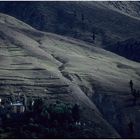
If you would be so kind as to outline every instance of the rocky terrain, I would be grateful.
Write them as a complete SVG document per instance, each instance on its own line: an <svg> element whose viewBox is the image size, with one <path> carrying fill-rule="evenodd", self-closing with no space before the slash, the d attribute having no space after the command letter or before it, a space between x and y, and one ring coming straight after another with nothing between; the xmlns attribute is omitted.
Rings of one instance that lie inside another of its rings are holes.
<svg viewBox="0 0 140 140"><path fill-rule="evenodd" d="M88 138L129 138L128 131L128 124L131 119L134 123L135 133L133 137L138 138L140 137L139 129L140 125L139 113L139 100L136 105L133 105L133 97L130 93L129 80L133 79L135 89L140 89L140 64L99 48L95 45L91 45L79 40L50 33L39 31L28 25L10 16L4 14L0 14L0 95L3 96L13 94L18 94L19 91L29 97L32 96L38 96L44 98L48 103L56 101L58 99L64 102L75 103L81 104L82 112L82 120L87 124L83 130L86 135L80 135L77 137Z"/></svg>
<svg viewBox="0 0 140 140"><path fill-rule="evenodd" d="M109 7L107 8L111 8L111 9L124 14L133 18L138 19L140 18L140 14L139 9L140 11L140 5L139 1L116 1L118 2L112 1L109 1L105 2L100 2L104 4L102 5Z"/></svg>

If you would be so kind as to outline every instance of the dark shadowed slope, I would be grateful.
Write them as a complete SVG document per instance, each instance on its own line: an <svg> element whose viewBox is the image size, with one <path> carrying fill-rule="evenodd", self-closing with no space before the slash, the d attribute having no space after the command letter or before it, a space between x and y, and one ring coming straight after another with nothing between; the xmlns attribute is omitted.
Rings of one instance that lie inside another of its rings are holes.
<svg viewBox="0 0 140 140"><path fill-rule="evenodd" d="M111 9L106 6L108 3L92 2L0 2L0 11L6 13L15 17L27 23L40 30L47 31L59 34L81 39L90 42L95 43L102 47L105 45L108 45L117 41L121 41L126 39L131 38L139 37L140 35L139 31L140 27L140 21L125 15L121 13L119 13ZM135 2L135 4L138 8L138 2ZM94 33L95 38L94 42L93 40L93 35ZM121 4L117 7L121 7L125 2L121 5ZM131 3L128 4L131 6Z"/></svg>
<svg viewBox="0 0 140 140"><path fill-rule="evenodd" d="M118 42L115 44L107 46L106 49L108 49L108 50L118 54L134 61L136 61L140 62L140 42L138 38L137 40L132 38L127 40L119 42Z"/></svg>

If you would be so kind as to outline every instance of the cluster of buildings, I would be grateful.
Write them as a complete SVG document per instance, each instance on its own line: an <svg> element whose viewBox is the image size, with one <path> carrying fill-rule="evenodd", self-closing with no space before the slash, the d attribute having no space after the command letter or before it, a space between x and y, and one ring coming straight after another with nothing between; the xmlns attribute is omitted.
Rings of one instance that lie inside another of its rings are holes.
<svg viewBox="0 0 140 140"><path fill-rule="evenodd" d="M13 100L12 97L6 97L0 98L0 114L1 116L2 112L17 113L24 113L25 109L25 101L24 97L23 97L17 96L19 97L15 97Z"/></svg>
<svg viewBox="0 0 140 140"><path fill-rule="evenodd" d="M3 120L9 120L9 119L13 120L17 120L21 118L23 116L24 116L25 113L28 108L29 102L25 96L21 96L20 94L17 96L12 96L14 95L10 96L0 96L0 125L2 125L3 124ZM33 105L34 101L31 101L30 104Z"/></svg>

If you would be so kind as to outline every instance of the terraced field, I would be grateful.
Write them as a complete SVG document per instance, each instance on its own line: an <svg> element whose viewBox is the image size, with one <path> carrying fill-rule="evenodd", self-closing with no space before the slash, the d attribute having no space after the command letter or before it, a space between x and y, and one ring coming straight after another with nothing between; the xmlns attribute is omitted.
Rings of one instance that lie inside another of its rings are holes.
<svg viewBox="0 0 140 140"><path fill-rule="evenodd" d="M14 18L1 14L0 15L0 86L0 96L16 94L20 92L28 97L32 96L36 97L40 96L46 99L47 103L59 100L73 104L76 103L80 104L82 112L82 118L87 124L87 129L93 134L89 137L104 138L119 138L120 136L118 132L123 136L125 136L126 127L126 121L122 114L128 115L133 114L134 119L139 112L137 107L131 110L131 105L127 111L125 107L127 99L131 98L129 86L128 83L131 78L134 82L135 89L140 89L140 76L139 74L140 64L123 58L105 50L88 45L84 42L53 34L38 31ZM125 122L125 124L120 127L118 124L119 119ZM118 113L122 115L118 117ZM139 136L138 131L137 134Z"/></svg>

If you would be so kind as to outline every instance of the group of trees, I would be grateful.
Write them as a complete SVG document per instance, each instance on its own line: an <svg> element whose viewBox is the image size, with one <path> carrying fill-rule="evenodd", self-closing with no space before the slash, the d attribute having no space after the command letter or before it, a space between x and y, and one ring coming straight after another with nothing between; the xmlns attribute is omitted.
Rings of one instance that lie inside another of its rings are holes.
<svg viewBox="0 0 140 140"><path fill-rule="evenodd" d="M0 128L3 132L3 134L8 133L7 137L6 138L53 138L63 137L62 138L66 135L70 135L68 134L72 131L76 131L81 126L77 126L78 122L80 122L80 116L81 110L79 105L77 104L73 104L61 102L57 100L56 102L48 104L46 101L41 98L36 98L38 99L30 99L27 106L26 111L25 113L15 117L18 119L13 119L10 120L10 122L8 118L5 122L9 122L0 127ZM0 139L2 135L3 136L5 136L0 134ZM18 135L17 133L18 130Z"/></svg>
<svg viewBox="0 0 140 140"><path fill-rule="evenodd" d="M57 101L54 103L48 104L42 101L44 100L40 99L37 99L34 101L34 105L32 107L32 114L36 114L36 116L38 116L40 121L45 122L47 122L49 124L53 123L54 121L61 125L65 122L67 121L68 123L77 122L80 120L80 109L78 104L74 104L74 105L63 103L59 101Z"/></svg>
<svg viewBox="0 0 140 140"><path fill-rule="evenodd" d="M136 103L140 97L140 91L134 88L134 84L132 80L131 79L129 83L130 91L130 92L133 97L133 105L136 105ZM130 119L128 123L128 136L129 138L133 138L135 133L135 129L134 128L135 124L133 120L129 118Z"/></svg>
<svg viewBox="0 0 140 140"><path fill-rule="evenodd" d="M132 60L140 62L140 46L139 48L140 44L140 41L132 38L133 39L129 39L124 41L117 42L116 44L110 45L107 47L106 48L106 49L116 53L122 56Z"/></svg>
<svg viewBox="0 0 140 140"><path fill-rule="evenodd" d="M135 106L137 101L140 97L140 91L136 89L134 89L134 85L132 80L130 80L129 84L132 96L133 96L134 100L133 101Z"/></svg>
<svg viewBox="0 0 140 140"><path fill-rule="evenodd" d="M93 43L95 40L95 32L91 31L90 27L91 28L93 27L89 26L88 27L89 21L87 15L87 14L82 11L81 12L75 9L73 9L73 12L66 12L64 9L60 8L61 9L57 9L57 12L56 21L59 25L61 22L61 25L57 26L56 27L56 33L62 34L66 33L64 34L74 34L72 35L76 38L79 38L83 33L83 35L87 33L87 31L91 32L91 39Z"/></svg>

